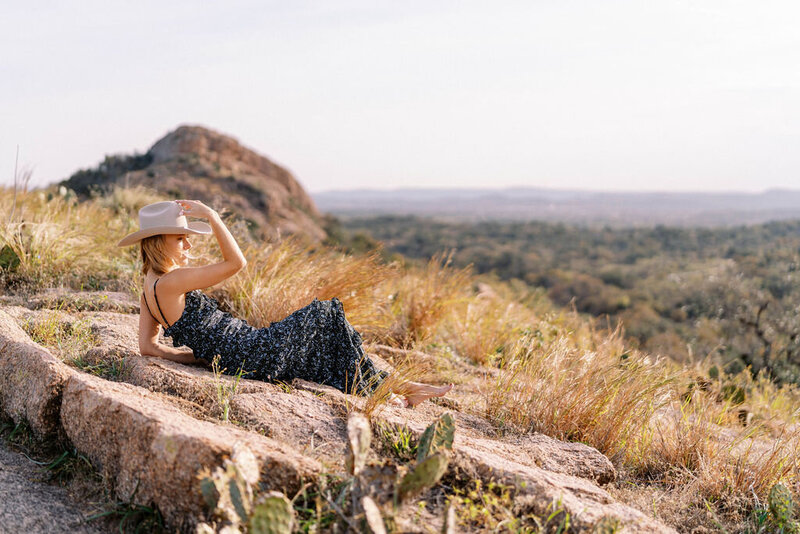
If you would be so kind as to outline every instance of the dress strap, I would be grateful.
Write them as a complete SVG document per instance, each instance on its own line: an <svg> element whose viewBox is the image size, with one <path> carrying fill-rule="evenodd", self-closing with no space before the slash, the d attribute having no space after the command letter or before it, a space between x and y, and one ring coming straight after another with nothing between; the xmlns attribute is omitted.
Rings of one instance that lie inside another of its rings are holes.
<svg viewBox="0 0 800 534"><path fill-rule="evenodd" d="M153 318L155 318L154 313L153 315L152 311L149 306L145 292L143 290L142 296L148 310L148 311Z"/></svg>
<svg viewBox="0 0 800 534"><path fill-rule="evenodd" d="M161 310L159 301L158 300L156 292L156 288L157 284L160 279L159 277L154 283L153 290L154 298L155 298L158 309L165 324L167 324L167 328L170 328L170 326L164 315L162 310Z"/></svg>

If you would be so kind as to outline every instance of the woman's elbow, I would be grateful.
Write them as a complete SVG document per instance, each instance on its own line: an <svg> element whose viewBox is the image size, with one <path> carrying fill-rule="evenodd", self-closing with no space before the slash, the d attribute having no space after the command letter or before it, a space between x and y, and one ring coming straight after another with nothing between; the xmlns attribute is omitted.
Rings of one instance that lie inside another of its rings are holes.
<svg viewBox="0 0 800 534"><path fill-rule="evenodd" d="M243 269L247 264L247 260L243 257L235 261L231 262L231 276L237 273Z"/></svg>
<svg viewBox="0 0 800 534"><path fill-rule="evenodd" d="M157 347L152 344L147 344L139 343L139 349L141 356L150 356L154 357L158 356L157 351Z"/></svg>

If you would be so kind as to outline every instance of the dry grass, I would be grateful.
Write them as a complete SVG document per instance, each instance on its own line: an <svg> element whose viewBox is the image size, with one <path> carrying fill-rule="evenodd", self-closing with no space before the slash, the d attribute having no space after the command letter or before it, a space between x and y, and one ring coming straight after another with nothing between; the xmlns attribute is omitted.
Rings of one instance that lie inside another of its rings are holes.
<svg viewBox="0 0 800 534"><path fill-rule="evenodd" d="M443 321L450 313L451 308L462 301L468 295L472 280L470 269L454 270L449 268L450 258L444 255L433 257L424 268L415 268L400 276L395 276L382 288L388 302L379 310L384 314L388 313L391 318L391 324L383 333L379 341L392 345L406 347L425 344L433 339L438 333Z"/></svg>
<svg viewBox="0 0 800 534"><path fill-rule="evenodd" d="M674 400L641 428L636 448L629 452L626 462L627 467L643 478L657 478L675 486L690 484L704 498L723 504L728 509L740 508L743 502L755 505L758 499L764 500L771 487L781 481L798 483L797 467L800 463L800 431L792 425L784 425L782 434L773 436L774 429L752 420L744 427L739 418L740 408L727 401L720 401L717 391L697 390L679 400Z"/></svg>
<svg viewBox="0 0 800 534"><path fill-rule="evenodd" d="M248 260L247 266L238 274L225 282L222 286L230 301L231 308L239 315L247 318L252 324L262 326L283 319L292 312L308 304L314 299L326 300L335 297L341 300L350 322L357 328L366 333L385 328L385 318L375 315L374 311L378 304L374 287L393 274L394 268L379 263L377 256L371 255L356 257L344 256L328 250L305 247L294 241L288 240L281 243L261 248L249 247L243 251Z"/></svg>
<svg viewBox="0 0 800 534"><path fill-rule="evenodd" d="M480 365L492 364L521 333L520 325L524 323L523 314L531 315L529 311L522 309L520 304L488 295L484 295L474 299L465 299L453 305L451 310L452 318L448 323L448 329L444 337L448 344L459 354Z"/></svg>
<svg viewBox="0 0 800 534"><path fill-rule="evenodd" d="M632 352L619 353L612 343L597 346L592 352L574 346L568 335L561 335L549 341L544 341L539 329L522 337L505 353L503 371L498 381L486 391L487 414L498 423L542 432L562 439L585 442L614 457L624 454L641 427L670 396L670 386L675 377L661 371L660 363L640 353Z"/></svg>
<svg viewBox="0 0 800 534"><path fill-rule="evenodd" d="M0 189L0 214L3 218L0 228L0 250L5 250L6 268L1 271L7 288L33 289L48 287L104 287L123 290L130 288L132 262L130 257L120 259L119 252L115 246L116 241L132 224L129 218L114 216L113 211L96 201L79 203L73 197L53 191L47 193L40 191L18 193L15 202L13 190Z"/></svg>

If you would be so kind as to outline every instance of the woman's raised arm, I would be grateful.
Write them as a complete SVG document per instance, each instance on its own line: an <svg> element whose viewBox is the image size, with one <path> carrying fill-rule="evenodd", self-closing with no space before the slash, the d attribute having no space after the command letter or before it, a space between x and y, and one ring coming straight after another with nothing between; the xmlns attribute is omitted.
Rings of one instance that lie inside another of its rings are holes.
<svg viewBox="0 0 800 534"><path fill-rule="evenodd" d="M224 224L217 212L199 201L189 200L177 200L176 202L181 205L182 209L181 214L198 218L203 218L207 219L219 243L224 260L223 263L227 262L240 267L246 266L246 260L233 236Z"/></svg>
<svg viewBox="0 0 800 534"><path fill-rule="evenodd" d="M245 266L247 262L236 241L221 219L218 213L201 202L193 200L177 200L183 210L181 214L194 217L207 219L220 246L223 257L223 261L208 266L179 268L165 276L163 283L178 293L182 293L196 289L203 289L217 284L234 275Z"/></svg>

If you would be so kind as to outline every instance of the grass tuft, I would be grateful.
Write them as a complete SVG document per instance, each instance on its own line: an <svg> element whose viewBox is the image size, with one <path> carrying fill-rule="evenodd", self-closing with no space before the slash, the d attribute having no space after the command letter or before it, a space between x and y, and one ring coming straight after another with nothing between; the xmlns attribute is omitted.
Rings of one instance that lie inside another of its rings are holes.
<svg viewBox="0 0 800 534"><path fill-rule="evenodd" d="M87 319L70 320L60 309L48 310L42 317L35 319L30 318L23 322L22 326L34 342L38 343L54 350L62 360L73 363L82 361L82 354L98 342L97 338L92 329L91 322Z"/></svg>

